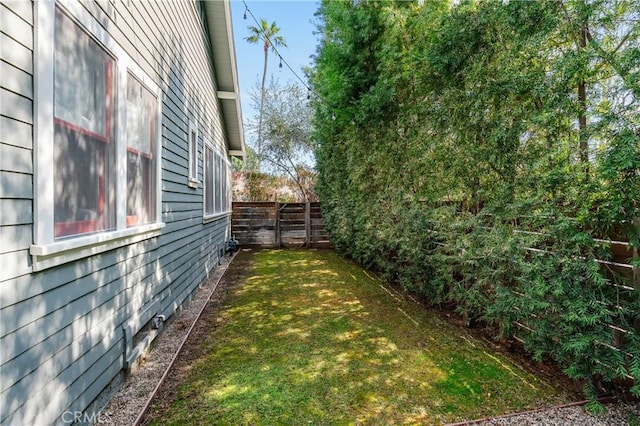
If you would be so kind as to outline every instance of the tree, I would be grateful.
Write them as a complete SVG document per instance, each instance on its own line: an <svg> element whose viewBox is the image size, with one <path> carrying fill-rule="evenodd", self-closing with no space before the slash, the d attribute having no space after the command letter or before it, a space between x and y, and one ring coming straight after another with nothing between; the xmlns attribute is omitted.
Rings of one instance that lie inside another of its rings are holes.
<svg viewBox="0 0 640 426"><path fill-rule="evenodd" d="M297 186L304 201L308 201L315 197L313 189L313 150L310 137L311 129L311 111L307 99L306 89L295 83L289 83L283 86L279 85L277 81L272 79L269 87L262 89L260 95L253 93L252 98L254 104L259 104L265 108L258 118L258 128L263 127L263 150L261 158L268 164L268 169L276 174L283 174Z"/></svg>
<svg viewBox="0 0 640 426"><path fill-rule="evenodd" d="M232 158L232 165L233 171L241 172L246 173L251 173L258 172L258 157L256 151L252 147L247 145L246 148L246 157L244 161L239 159L235 157Z"/></svg>
<svg viewBox="0 0 640 426"><path fill-rule="evenodd" d="M263 113L264 91L267 70L268 58L268 53L270 49L276 52L276 48L281 46L286 47L287 45L284 38L278 34L280 29L276 24L274 20L269 26L266 20L261 18L260 27L252 26L247 27L252 34L244 39L253 45L263 41L264 59L264 64L261 88L261 99L259 111L258 140L257 152L258 156L258 169L260 169L260 164L262 153L262 121Z"/></svg>

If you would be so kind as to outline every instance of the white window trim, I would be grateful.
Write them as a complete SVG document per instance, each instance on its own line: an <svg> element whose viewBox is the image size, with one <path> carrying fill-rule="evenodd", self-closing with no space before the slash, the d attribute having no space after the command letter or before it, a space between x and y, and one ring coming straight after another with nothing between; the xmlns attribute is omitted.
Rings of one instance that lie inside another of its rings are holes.
<svg viewBox="0 0 640 426"><path fill-rule="evenodd" d="M208 166L206 153L207 149L211 150L213 154L215 160L215 149L209 138L205 138L203 150L203 200L202 204L203 208L203 222L204 222L211 218L215 214L210 214L206 211L206 207L209 188L210 183L207 179L207 170ZM215 201L214 199L213 208L215 213Z"/></svg>
<svg viewBox="0 0 640 426"><path fill-rule="evenodd" d="M223 212L215 213L215 214L203 217L203 221L201 221L205 224L222 218L231 216L232 212L230 211L225 211L227 212Z"/></svg>
<svg viewBox="0 0 640 426"><path fill-rule="evenodd" d="M161 154L162 150L161 135L161 94L159 86L155 84L82 6L77 0L36 1L35 50L34 59L35 63L34 138L34 162L36 166L34 173L34 243L30 248L34 272L157 236L165 225L162 221L161 202ZM54 60L55 5L60 6L115 59L117 77L116 94L118 108L116 112L119 124L116 133L116 229L112 230L58 240L54 239L54 186L53 136ZM123 100L126 95L126 73L131 71L157 98L158 110L156 152L156 217L153 223L126 228L126 111Z"/></svg>
<svg viewBox="0 0 640 426"><path fill-rule="evenodd" d="M232 213L232 208L231 203L232 198L231 189L231 181L232 177L230 173L231 163L226 153L220 151L219 147L215 146L208 138L204 143L212 149L214 156L214 165L218 157L220 157L226 166L227 178L227 187L221 189L227 193L228 206L226 211L215 212L215 194L214 197L214 213L209 215L206 211L206 193L208 189L206 179L203 185L203 223L207 223L220 218L228 216ZM217 177L214 169L214 181ZM203 161L203 168L208 166ZM214 186L216 183L218 182L214 182Z"/></svg>
<svg viewBox="0 0 640 426"><path fill-rule="evenodd" d="M221 151L220 155L223 161L226 166L225 170L226 174L226 186L223 190L225 194L223 194L223 200L226 199L227 201L227 211L219 213L221 214L230 213L232 210L232 173L231 175L232 165L229 156L225 153Z"/></svg>
<svg viewBox="0 0 640 426"><path fill-rule="evenodd" d="M188 153L188 181L187 183L189 187L195 189L199 187L200 183L198 179L198 165L199 161L198 148L198 144L199 134L197 126L194 121L190 121L189 124L187 137ZM193 134L195 134L195 153L192 152L192 145L191 143ZM195 165L193 158L195 154Z"/></svg>

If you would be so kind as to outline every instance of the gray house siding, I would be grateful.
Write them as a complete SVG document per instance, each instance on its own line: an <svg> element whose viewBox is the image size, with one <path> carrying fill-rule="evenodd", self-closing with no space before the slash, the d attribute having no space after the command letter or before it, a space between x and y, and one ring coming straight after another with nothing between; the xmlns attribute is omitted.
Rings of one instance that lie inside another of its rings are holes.
<svg viewBox="0 0 640 426"><path fill-rule="evenodd" d="M158 235L132 244L35 272L29 247L34 243L35 150L34 133L34 55L37 28L33 28L36 5L26 1L9 1L0 5L0 349L0 424L61 424L72 417L64 412L82 412L122 372L136 342L135 335L158 313L170 317L217 265L230 231L230 216L222 215L210 221L203 221L203 184L194 189L187 186L189 122L196 122L199 136L198 179L203 182L204 140L212 141L222 153L227 151L227 144L220 110L204 11L199 2L114 2L104 0L96 2L86 1L81 4L113 39L161 89L161 190L162 221L166 224Z"/></svg>
<svg viewBox="0 0 640 426"><path fill-rule="evenodd" d="M33 14L31 4L26 2L13 2L0 5L0 73L1 77L0 82L0 197L2 204L0 208L0 281L14 276L18 276L28 272L28 250L30 245L33 216L32 211L32 150L33 66L32 52L33 44ZM5 328L0 324L0 333Z"/></svg>

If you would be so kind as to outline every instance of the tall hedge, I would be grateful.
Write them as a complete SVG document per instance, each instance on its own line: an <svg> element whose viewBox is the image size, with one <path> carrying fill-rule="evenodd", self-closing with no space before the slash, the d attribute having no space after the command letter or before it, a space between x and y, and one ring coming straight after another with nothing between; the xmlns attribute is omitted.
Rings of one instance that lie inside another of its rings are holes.
<svg viewBox="0 0 640 426"><path fill-rule="evenodd" d="M462 1L455 5L443 0L420 1L324 1L318 10L318 31L322 38L311 74L315 97L314 137L319 175L318 191L333 241L339 251L436 304L454 306L470 322L481 320L496 326L502 339L519 338L536 358L553 357L572 378L584 380L589 397L616 380L636 379L631 391L640 396L640 291L638 277L610 272L595 260L611 259L607 239L627 241L634 250L640 250L640 3L632 0L496 1Z"/></svg>

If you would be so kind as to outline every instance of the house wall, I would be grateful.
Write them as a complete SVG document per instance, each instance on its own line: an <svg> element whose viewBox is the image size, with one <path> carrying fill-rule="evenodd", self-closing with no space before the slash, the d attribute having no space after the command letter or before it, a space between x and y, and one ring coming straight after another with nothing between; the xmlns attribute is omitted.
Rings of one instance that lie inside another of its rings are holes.
<svg viewBox="0 0 640 426"><path fill-rule="evenodd" d="M73 419L69 412L82 412L121 373L133 342L130 338L156 314L170 316L217 265L219 250L229 235L230 220L228 214L204 223L202 184L196 190L187 186L188 164L187 133L190 119L196 121L200 135L209 138L223 151L225 145L205 23L200 4L192 1L170 2L109 1L83 2L83 6L162 89L162 220L166 225L158 236L127 246L36 272L32 269L30 251L34 229L34 54L36 35L34 25L37 6L27 1L10 1L0 4L0 351L0 424L61 424ZM199 141L199 180L203 180L203 137Z"/></svg>

